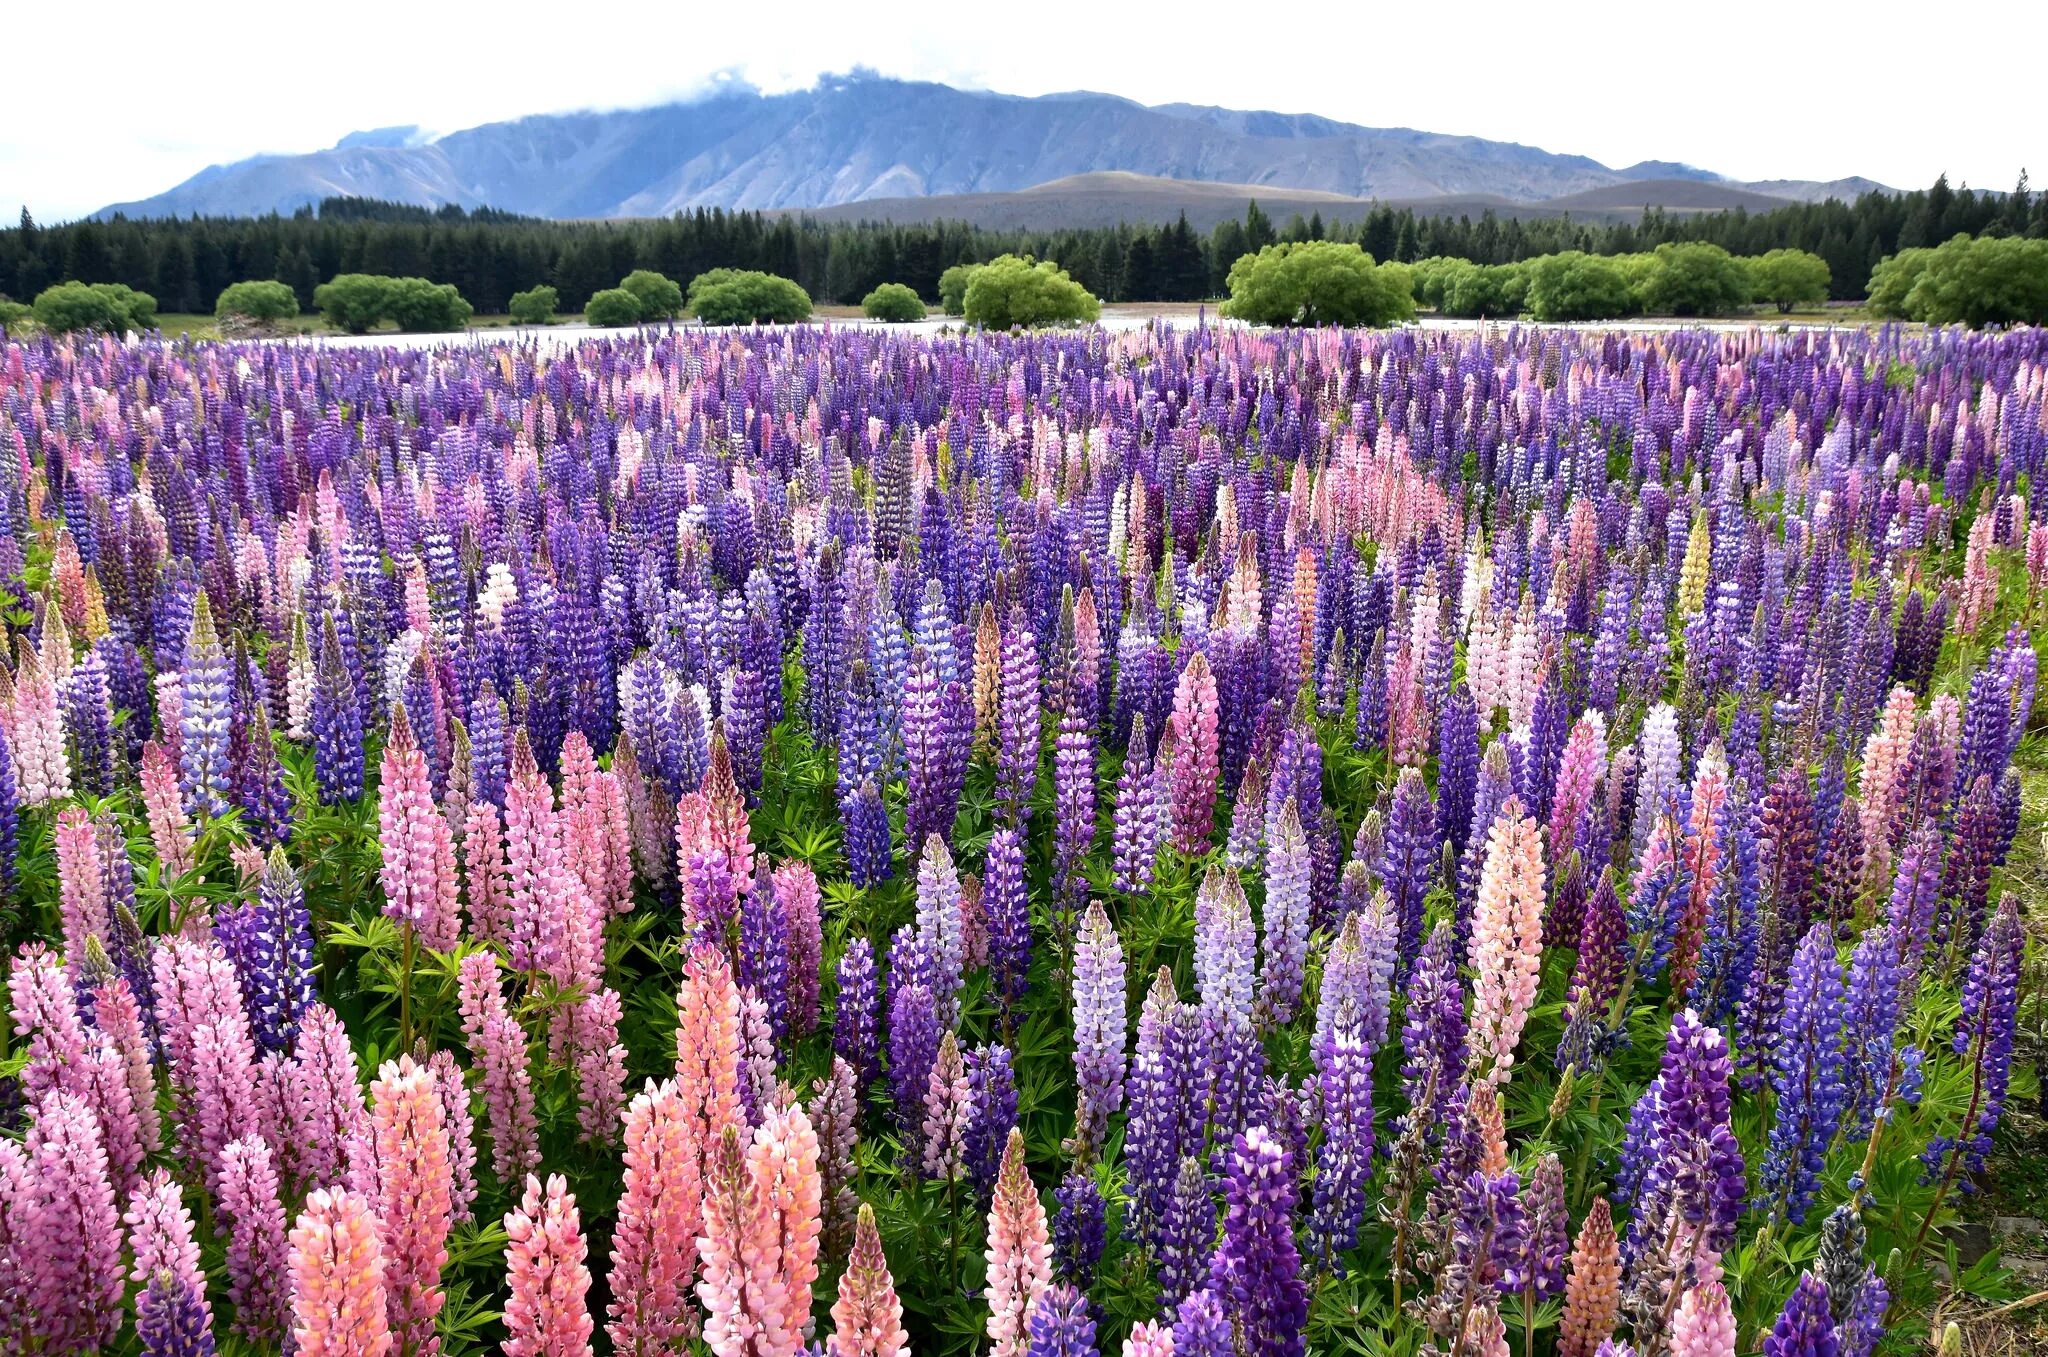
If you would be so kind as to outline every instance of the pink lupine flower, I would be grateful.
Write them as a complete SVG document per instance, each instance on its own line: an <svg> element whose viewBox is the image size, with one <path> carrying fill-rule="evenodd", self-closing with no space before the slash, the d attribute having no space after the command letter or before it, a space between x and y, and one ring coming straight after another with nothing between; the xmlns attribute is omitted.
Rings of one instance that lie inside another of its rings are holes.
<svg viewBox="0 0 2048 1357"><path fill-rule="evenodd" d="M986 1292L990 1309L987 1331L994 1344L990 1357L1019 1357L1028 1347L1027 1323L1030 1310L1049 1285L1051 1279L1048 1226L1043 1204L1026 1168L1022 1131L1012 1127L1004 1152L988 1218L987 1271Z"/></svg>
<svg viewBox="0 0 2048 1357"><path fill-rule="evenodd" d="M122 1218L127 1227L133 1265L130 1278L144 1288L160 1272L168 1272L176 1285L189 1286L198 1297L202 1311L211 1316L205 1298L205 1278L200 1268L200 1255L189 1210L184 1205L181 1188L166 1170L158 1169L143 1180L130 1197L129 1207Z"/></svg>
<svg viewBox="0 0 2048 1357"><path fill-rule="evenodd" d="M598 768L584 733L572 730L564 741L560 759L562 778L561 813L571 862L600 917L625 912L632 908L631 838L625 798L613 774Z"/></svg>
<svg viewBox="0 0 2048 1357"><path fill-rule="evenodd" d="M673 1080L648 1084L626 1111L624 1121L624 1183L612 1242L607 1333L621 1357L661 1357L680 1350L697 1331L696 1316L688 1301L697 1263L695 1249L683 1243L694 1239L703 1224L697 1155L689 1142L682 1101Z"/></svg>
<svg viewBox="0 0 2048 1357"><path fill-rule="evenodd" d="M1542 920L1546 892L1540 832L1515 796L1505 800L1489 831L1467 958L1475 974L1471 1045L1475 1071L1496 1087L1507 1082L1517 1045L1540 981Z"/></svg>
<svg viewBox="0 0 2048 1357"><path fill-rule="evenodd" d="M577 1007L571 1044L579 1094L578 1120L581 1140L607 1144L617 1136L619 1111L625 1103L626 1051L618 1036L623 1004L616 990L601 988L583 998Z"/></svg>
<svg viewBox="0 0 2048 1357"><path fill-rule="evenodd" d="M1489 1305L1479 1305L1468 1308L1462 1334L1456 1349L1464 1357L1509 1357L1509 1349L1505 1335L1505 1326L1497 1311Z"/></svg>
<svg viewBox="0 0 2048 1357"><path fill-rule="evenodd" d="M12 750L17 787L23 807L32 808L67 798L71 793L70 768L55 680L23 636L18 640L20 663L14 679Z"/></svg>
<svg viewBox="0 0 2048 1357"><path fill-rule="evenodd" d="M1212 831L1220 768L1219 720L1220 710L1216 681L1206 656L1197 651L1179 677L1168 725L1174 742L1170 787L1175 846L1189 856L1205 851Z"/></svg>
<svg viewBox="0 0 2048 1357"><path fill-rule="evenodd" d="M193 831L182 802L177 761L163 744L153 740L145 745L139 774L144 808L152 845L160 861L162 878L169 884L193 869Z"/></svg>
<svg viewBox="0 0 2048 1357"><path fill-rule="evenodd" d="M509 944L509 881L502 819L497 805L487 800L475 800L467 809L462 844L462 859L472 937L481 943L502 945Z"/></svg>
<svg viewBox="0 0 2048 1357"><path fill-rule="evenodd" d="M135 1115L139 1146L145 1158L159 1150L161 1138L161 1125L156 1106L157 1089L151 1048L138 1003L126 978L116 975L93 991L96 1020L105 1048L117 1054L130 1105Z"/></svg>
<svg viewBox="0 0 2048 1357"><path fill-rule="evenodd" d="M1606 764L1607 738L1604 716L1596 708L1581 714L1571 731L1561 758L1550 809L1549 832L1549 849L1552 860L1562 861L1571 848L1580 817L1591 800Z"/></svg>
<svg viewBox="0 0 2048 1357"><path fill-rule="evenodd" d="M84 963L87 939L96 936L104 940L111 932L111 919L106 898L106 873L97 830L85 808L69 805L58 816L54 834L58 869L60 921L66 957L76 965Z"/></svg>
<svg viewBox="0 0 2048 1357"><path fill-rule="evenodd" d="M511 964L515 970L554 972L566 943L563 933L566 872L552 790L535 761L525 729L515 731L505 801L506 906Z"/></svg>
<svg viewBox="0 0 2048 1357"><path fill-rule="evenodd" d="M1990 566L1989 557L1996 515L1982 511L1972 522L1968 536L1962 573L1956 596L1955 626L1958 634L1966 638L1975 635L1996 606L1997 579Z"/></svg>
<svg viewBox="0 0 2048 1357"><path fill-rule="evenodd" d="M1902 796L1917 724L1916 702L1912 690L1901 683L1894 686L1886 700L1879 720L1864 746L1859 787L1864 863L1863 880L1873 886L1889 878L1894 818Z"/></svg>
<svg viewBox="0 0 2048 1357"><path fill-rule="evenodd" d="M238 1138L262 1133L257 1104L247 1094L257 1075L256 1052L245 1022L224 1021L202 1024L190 1032L190 1052L187 1062L173 1068L174 1077L189 1090L192 1115L182 1128L189 1152L196 1157L209 1192L217 1192L222 1155L227 1145Z"/></svg>
<svg viewBox="0 0 2048 1357"><path fill-rule="evenodd" d="M725 1128L744 1124L739 1089L741 1050L740 996L723 953L701 945L687 959L677 1001L676 1082L683 1109L688 1144L693 1148L697 1170L693 1180L701 1184Z"/></svg>
<svg viewBox="0 0 2048 1357"><path fill-rule="evenodd" d="M503 1347L506 1357L589 1357L593 1327L586 1300L591 1277L585 1262L588 1253L575 1200L561 1175L551 1175L544 1186L530 1174L520 1206L505 1216L508 1296L503 1317L508 1335Z"/></svg>
<svg viewBox="0 0 2048 1357"><path fill-rule="evenodd" d="M118 1194L124 1194L131 1190L149 1152L144 1140L142 1113L138 1108L127 1057L101 1032L96 1032L91 1049L76 1073L78 1092L92 1110L102 1133L108 1164L108 1175Z"/></svg>
<svg viewBox="0 0 2048 1357"><path fill-rule="evenodd" d="M1147 1321L1136 1324L1125 1340L1121 1357L1174 1357L1174 1341L1172 1327L1167 1324Z"/></svg>
<svg viewBox="0 0 2048 1357"><path fill-rule="evenodd" d="M1709 1280L1688 1290L1681 1299L1673 1317L1670 1344L1670 1357L1734 1357L1736 1350L1736 1328L1728 1295L1719 1280Z"/></svg>
<svg viewBox="0 0 2048 1357"><path fill-rule="evenodd" d="M703 1271L696 1290L708 1313L703 1336L717 1357L793 1357L810 1333L811 1286L817 1277L822 1201L817 1139L803 1109L792 1106L769 1112L743 1152L738 1128L726 1127L707 1174L702 1234L697 1241Z"/></svg>
<svg viewBox="0 0 2048 1357"><path fill-rule="evenodd" d="M540 1157L528 1035L507 1006L499 978L499 963L493 953L479 950L464 957L459 970L459 1000L464 1032L482 1079L487 1127L492 1139L493 1172L503 1181L516 1181L539 1167Z"/></svg>
<svg viewBox="0 0 2048 1357"><path fill-rule="evenodd" d="M433 1052L427 1061L441 1105L450 1146L451 1213L456 1224L467 1223L472 1219L470 1209L478 1190L474 1175L476 1152L470 1095L464 1074L452 1051L441 1049Z"/></svg>
<svg viewBox="0 0 2048 1357"><path fill-rule="evenodd" d="M111 1343L120 1327L124 1281L120 1263L122 1235L99 1126L85 1101L63 1091L52 1091L36 1106L24 1148L31 1193L17 1247L26 1264L28 1296L46 1352L86 1350Z"/></svg>
<svg viewBox="0 0 2048 1357"><path fill-rule="evenodd" d="M420 942L433 951L453 951L460 933L458 885L451 832L433 797L431 777L425 755L414 738L404 707L395 707L380 770L379 836L382 853L381 881L385 896L384 913L415 930Z"/></svg>
<svg viewBox="0 0 2048 1357"><path fill-rule="evenodd" d="M26 1038L27 1062L20 1075L22 1093L33 1100L53 1088L79 1093L77 1074L85 1059L88 1046L85 1027L80 1019L70 975L62 959L40 942L29 942L18 955L6 984L14 1033Z"/></svg>
<svg viewBox="0 0 2048 1357"><path fill-rule="evenodd" d="M902 1325L902 1309L878 1234L872 1207L864 1202L859 1209L852 1248L831 1311L835 1330L827 1347L831 1357L909 1357L908 1336Z"/></svg>
<svg viewBox="0 0 2048 1357"><path fill-rule="evenodd" d="M287 1246L286 1219L270 1148L263 1140L251 1137L232 1142L223 1152L217 1204L219 1216L228 1240L226 1251L230 1298L235 1308L235 1331L254 1344L274 1344L280 1340L290 1319L290 1299L286 1288Z"/></svg>
<svg viewBox="0 0 2048 1357"><path fill-rule="evenodd" d="M329 1008L316 1001L302 1017L293 1073L296 1096L298 1180L294 1186L305 1189L337 1186L350 1180L358 1148L370 1143L369 1116L363 1097L358 1069L345 1027Z"/></svg>
<svg viewBox="0 0 2048 1357"><path fill-rule="evenodd" d="M301 1357L388 1357L394 1345L387 1317L388 1304L384 1282L385 1262L376 1219L364 1197L347 1189L313 1190L289 1238L295 1352Z"/></svg>
<svg viewBox="0 0 2048 1357"><path fill-rule="evenodd" d="M681 798L677 808L676 837L679 878L682 883L687 918L696 926L720 936L735 915L739 897L752 889L753 856L748 815L734 775L722 731L714 731L709 764L699 791Z"/></svg>
<svg viewBox="0 0 2048 1357"><path fill-rule="evenodd" d="M922 1166L925 1177L934 1180L955 1180L962 1174L964 1140L972 1110L969 1099L969 1081L965 1073L955 1033L949 1029L942 1037L938 1054L929 1075L925 1097L922 1144Z"/></svg>
<svg viewBox="0 0 2048 1357"><path fill-rule="evenodd" d="M434 1322L444 1303L439 1276L448 1259L446 1242L452 1220L449 1144L440 1101L431 1072L404 1054L397 1061L384 1063L371 1087L373 1127L378 1176L378 1213L386 1260L385 1280L393 1334L408 1353L429 1357L440 1350Z"/></svg>

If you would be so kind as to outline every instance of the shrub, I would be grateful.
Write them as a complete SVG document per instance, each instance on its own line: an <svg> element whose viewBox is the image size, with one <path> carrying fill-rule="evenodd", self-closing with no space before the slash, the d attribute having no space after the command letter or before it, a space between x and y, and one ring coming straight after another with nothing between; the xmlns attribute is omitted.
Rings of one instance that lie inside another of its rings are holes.
<svg viewBox="0 0 2048 1357"><path fill-rule="evenodd" d="M671 319L681 314L684 308L684 296L682 288L667 276L651 270L639 269L630 273L621 281L620 288L633 294L640 303L640 315L643 320Z"/></svg>
<svg viewBox="0 0 2048 1357"><path fill-rule="evenodd" d="M32 304L36 321L47 331L59 333L88 329L112 331L149 329L155 325L156 298L119 284L64 282L42 291Z"/></svg>
<svg viewBox="0 0 2048 1357"><path fill-rule="evenodd" d="M794 281L775 275L752 271L713 270L723 276L700 288L705 276L693 281L690 306L700 320L709 325L736 325L754 323L793 323L809 318L812 307L810 296Z"/></svg>
<svg viewBox="0 0 2048 1357"><path fill-rule="evenodd" d="M559 304L559 294L553 286L543 285L511 295L508 304L508 313L516 323L524 325L543 325L550 322Z"/></svg>
<svg viewBox="0 0 2048 1357"><path fill-rule="evenodd" d="M1771 303L1782 313L1791 311L1794 306L1817 304L1826 299L1831 278L1830 266L1818 255L1795 249L1776 249L1745 261L1749 272L1752 295L1759 300Z"/></svg>
<svg viewBox="0 0 2048 1357"><path fill-rule="evenodd" d="M1526 309L1538 321L1608 320L1629 314L1634 305L1633 292L1622 266L1612 259L1571 251L1536 258L1527 263Z"/></svg>
<svg viewBox="0 0 2048 1357"><path fill-rule="evenodd" d="M1960 324L1971 326L2048 323L2048 239L1957 236L1932 250L1905 300L1907 317L1933 324Z"/></svg>
<svg viewBox="0 0 2048 1357"><path fill-rule="evenodd" d="M960 315L964 313L964 298L971 276L981 265L962 263L948 268L941 273L938 282L940 305L943 312L950 315Z"/></svg>
<svg viewBox="0 0 2048 1357"><path fill-rule="evenodd" d="M1873 271L1868 286L1866 305L1873 314L1884 318L1909 319L1908 298L1933 257L1935 251L1930 248L1909 248L1882 259Z"/></svg>
<svg viewBox="0 0 2048 1357"><path fill-rule="evenodd" d="M357 273L338 275L315 290L314 303L329 326L352 334L365 333L387 317L391 284L394 280L384 276Z"/></svg>
<svg viewBox="0 0 2048 1357"><path fill-rule="evenodd" d="M1720 246L1708 243L1665 243L1657 247L1638 289L1642 308L1649 313L1688 317L1729 315L1746 305L1750 298L1750 279L1746 267Z"/></svg>
<svg viewBox="0 0 2048 1357"><path fill-rule="evenodd" d="M215 314L220 320L237 315L266 325L296 317L300 311L297 296L288 285L273 280L235 282L223 290L216 301Z"/></svg>
<svg viewBox="0 0 2048 1357"><path fill-rule="evenodd" d="M862 301L863 311L868 318L883 322L898 323L921 321L926 317L926 307L913 289L901 283L884 283L872 290Z"/></svg>
<svg viewBox="0 0 2048 1357"><path fill-rule="evenodd" d="M1384 326L1414 317L1411 271L1381 267L1360 246L1331 241L1309 240L1268 245L1255 254L1242 255L1232 266L1227 280L1231 296L1224 306L1224 314L1253 323L1273 325L1343 325Z"/></svg>
<svg viewBox="0 0 2048 1357"><path fill-rule="evenodd" d="M967 320L993 329L1071 324L1095 320L1100 314L1100 302L1053 261L1040 261L1006 254L973 271L963 296L963 314Z"/></svg>
<svg viewBox="0 0 2048 1357"><path fill-rule="evenodd" d="M33 308L27 304L0 297L0 330L17 330L33 317Z"/></svg>
<svg viewBox="0 0 2048 1357"><path fill-rule="evenodd" d="M474 310L452 284L436 284L420 278L406 277L392 280L387 299L387 314L402 332L441 332L466 328Z"/></svg>
<svg viewBox="0 0 2048 1357"><path fill-rule="evenodd" d="M600 327L616 327L637 325L642 319L639 297L624 288L611 288L594 293L585 305L584 318L589 325Z"/></svg>

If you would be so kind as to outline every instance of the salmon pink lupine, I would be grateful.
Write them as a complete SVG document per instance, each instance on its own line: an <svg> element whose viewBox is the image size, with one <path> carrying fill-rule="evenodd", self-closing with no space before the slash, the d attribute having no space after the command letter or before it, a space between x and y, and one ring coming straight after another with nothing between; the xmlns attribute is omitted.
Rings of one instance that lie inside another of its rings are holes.
<svg viewBox="0 0 2048 1357"><path fill-rule="evenodd" d="M460 932L458 885L452 837L447 821L435 804L426 756L415 739L404 706L395 707L380 770L379 829L386 914L415 930L421 944L435 951L453 951Z"/></svg>
<svg viewBox="0 0 2048 1357"><path fill-rule="evenodd" d="M590 1357L593 1326L586 1299L591 1278L586 1263L588 1250L575 1200L561 1175L550 1175L544 1188L536 1176L528 1175L520 1206L505 1216L508 1296L503 1317L508 1336L502 1347L506 1357Z"/></svg>
<svg viewBox="0 0 2048 1357"><path fill-rule="evenodd" d="M794 1106L770 1112L744 1151L738 1127L725 1127L705 1180L703 1232L697 1240L702 1272L696 1289L706 1311L704 1339L718 1357L793 1357L809 1334L811 1286L817 1275L822 1191L816 1138L802 1109Z"/></svg>
<svg viewBox="0 0 2048 1357"><path fill-rule="evenodd" d="M1599 1346L1612 1335L1619 1312L1621 1267L1619 1245L1606 1197L1596 1198L1580 1229L1573 1250L1558 1338L1558 1357L1593 1357Z"/></svg>
<svg viewBox="0 0 2048 1357"><path fill-rule="evenodd" d="M879 1237L872 1206L862 1202L858 1212L852 1248L831 1311L834 1328L828 1347L829 1357L910 1357L907 1334L902 1325L902 1309Z"/></svg>
<svg viewBox="0 0 2048 1357"><path fill-rule="evenodd" d="M385 1062L371 1086L373 1130L378 1172L378 1213L386 1263L385 1280L394 1337L408 1353L428 1357L441 1351L434 1324L445 1300L439 1281L448 1259L446 1244L452 1220L449 1144L442 1108L431 1071L402 1054L396 1062Z"/></svg>
<svg viewBox="0 0 2048 1357"><path fill-rule="evenodd" d="M1495 817L1489 832L1467 959L1475 973L1471 1055L1483 1078L1497 1086L1508 1081L1517 1045L1540 980L1545 879L1540 834L1533 820L1524 815L1518 798L1510 797Z"/></svg>
<svg viewBox="0 0 2048 1357"><path fill-rule="evenodd" d="M987 1331L992 1342L991 1357L1020 1357L1028 1345L1028 1313L1051 1283L1049 1232L1044 1206L1026 1168L1022 1131L1013 1127L1007 1141L988 1218L987 1271L986 1292L990 1310Z"/></svg>
<svg viewBox="0 0 2048 1357"><path fill-rule="evenodd" d="M740 995L723 952L699 945L686 960L677 1002L676 1085L682 1104L687 1143L692 1147L697 1169L688 1181L701 1184L725 1128L744 1125L739 1088L741 1049Z"/></svg>
<svg viewBox="0 0 2048 1357"><path fill-rule="evenodd" d="M377 1221L365 1198L347 1189L314 1189L290 1236L294 1350L301 1357L389 1357L395 1344L388 1324L384 1258Z"/></svg>
<svg viewBox="0 0 2048 1357"><path fill-rule="evenodd" d="M682 1102L673 1079L658 1085L650 1081L624 1113L624 1184L612 1239L607 1332L616 1351L627 1357L659 1357L678 1350L697 1332L698 1320L688 1301L697 1261L692 1241L701 1228L701 1191L695 1150L688 1141Z"/></svg>
<svg viewBox="0 0 2048 1357"><path fill-rule="evenodd" d="M193 869L193 829L185 812L178 783L178 771L172 756L161 743L153 740L144 746L139 775L143 805L152 845L157 855L165 883L173 882Z"/></svg>

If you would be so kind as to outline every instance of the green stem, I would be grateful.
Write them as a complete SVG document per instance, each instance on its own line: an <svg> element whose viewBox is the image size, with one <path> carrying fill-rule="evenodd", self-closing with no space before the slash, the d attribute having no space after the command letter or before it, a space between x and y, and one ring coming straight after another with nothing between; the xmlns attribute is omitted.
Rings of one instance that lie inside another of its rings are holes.
<svg viewBox="0 0 2048 1357"><path fill-rule="evenodd" d="M401 971L399 976L400 1006L400 1051L409 1052L413 1044L411 1009L412 978L417 948L416 930L409 920L402 927Z"/></svg>

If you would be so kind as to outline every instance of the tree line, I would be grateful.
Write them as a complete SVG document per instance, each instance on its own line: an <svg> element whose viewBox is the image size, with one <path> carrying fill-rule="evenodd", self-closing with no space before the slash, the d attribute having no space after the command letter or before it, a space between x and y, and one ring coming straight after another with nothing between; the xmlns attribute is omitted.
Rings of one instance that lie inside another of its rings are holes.
<svg viewBox="0 0 2048 1357"><path fill-rule="evenodd" d="M601 222L541 220L491 209L427 208L362 199L332 198L288 216L86 220L44 227L24 211L17 226L0 230L0 295L26 301L59 281L120 284L154 296L163 312L205 312L225 286L248 279L279 279L311 310L317 286L344 273L416 277L453 286L482 314L504 313L515 293L548 284L569 312L639 268L686 280L719 267L790 277L818 301L854 304L882 283L901 282L934 299L945 269L1009 254L1056 259L1087 291L1107 301L1191 301L1224 295L1231 265L1270 244L1322 240L1359 244L1378 261L1410 262L1444 255L1492 266L1573 251L1596 255L1639 255L1665 243L1710 242L1742 257L1795 248L1827 262L1833 299L1863 298L1877 263L1902 250L1937 246L1956 234L2048 238L2048 193L2033 193L2023 175L2015 190L2002 194L1950 187L1944 177L1926 190L1788 205L1765 212L1674 213L1652 208L1633 221L1606 223L1560 218L1433 216L1382 206L1354 222L1326 223L1318 215L1278 223L1253 201L1244 213L1200 234L1182 216L1171 224L1033 231L984 229L955 221L907 224L828 222L800 215L702 209L665 218Z"/></svg>

